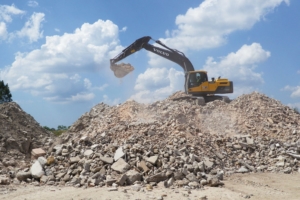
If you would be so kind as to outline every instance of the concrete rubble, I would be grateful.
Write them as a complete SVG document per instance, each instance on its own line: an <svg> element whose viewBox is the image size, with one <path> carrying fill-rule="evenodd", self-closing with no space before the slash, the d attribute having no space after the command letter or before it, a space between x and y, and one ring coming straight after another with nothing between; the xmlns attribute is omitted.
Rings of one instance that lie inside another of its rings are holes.
<svg viewBox="0 0 300 200"><path fill-rule="evenodd" d="M165 187L178 187L199 188L205 186L217 187L223 185L223 177L235 173L274 172L291 174L300 172L300 115L289 107L282 104L278 101L256 92L240 96L229 103L218 101L210 102L203 106L198 106L193 101L181 100L175 101L171 99L183 95L180 91L166 99L150 104L140 104L134 101L127 101L121 105L111 106L101 103L95 106L91 110L80 117L71 127L68 132L59 137L60 143L53 143L45 155L31 161L30 165L15 170L16 175L10 178L10 182L17 181L31 183L37 180L39 184L76 186L81 187L109 186L109 191L117 190L118 186L130 185L135 190L139 190L143 187L150 188L159 184ZM7 175L9 170L1 170L1 175ZM6 179L2 177L1 182L7 183ZM2 166L6 161L1 160Z"/></svg>
<svg viewBox="0 0 300 200"><path fill-rule="evenodd" d="M39 147L46 149L51 146L54 142L54 137L52 133L47 131L38 124L34 119L34 118L22 110L18 104L14 102L9 102L7 103L0 104L0 176L3 175L14 178L19 168L30 168L29 163L32 156L35 157L35 156L44 155L45 152L40 151Z"/></svg>

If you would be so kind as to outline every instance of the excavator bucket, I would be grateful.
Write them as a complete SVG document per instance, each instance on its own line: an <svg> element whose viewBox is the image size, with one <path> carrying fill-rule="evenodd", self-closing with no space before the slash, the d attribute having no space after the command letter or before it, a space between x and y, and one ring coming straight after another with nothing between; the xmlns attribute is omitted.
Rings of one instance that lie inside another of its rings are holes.
<svg viewBox="0 0 300 200"><path fill-rule="evenodd" d="M110 69L111 67L111 69L114 73L114 75L118 78L122 78L134 70L134 67L128 63L129 64L122 63L120 64L111 64Z"/></svg>

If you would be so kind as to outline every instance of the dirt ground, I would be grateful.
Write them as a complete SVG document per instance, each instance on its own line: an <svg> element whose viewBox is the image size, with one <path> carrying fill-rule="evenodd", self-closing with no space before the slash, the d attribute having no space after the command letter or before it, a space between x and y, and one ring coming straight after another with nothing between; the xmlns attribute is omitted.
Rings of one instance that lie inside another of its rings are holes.
<svg viewBox="0 0 300 200"><path fill-rule="evenodd" d="M300 200L300 174L288 174L257 173L255 174L235 174L224 179L225 186L221 188L206 187L203 189L193 190L189 193L183 188L177 189L179 188L155 188L151 191L146 190L137 192L130 189L130 186L118 188L118 191L108 191L108 187L83 189L85 188L65 187L20 185L20 186L5 186L0 187L0 199L5 200L42 200L46 199L89 200L126 200L160 199L185 200L198 200L202 199L215 200L237 200L241 199L262 200L273 200L277 199L296 200ZM123 192L125 188L128 192Z"/></svg>

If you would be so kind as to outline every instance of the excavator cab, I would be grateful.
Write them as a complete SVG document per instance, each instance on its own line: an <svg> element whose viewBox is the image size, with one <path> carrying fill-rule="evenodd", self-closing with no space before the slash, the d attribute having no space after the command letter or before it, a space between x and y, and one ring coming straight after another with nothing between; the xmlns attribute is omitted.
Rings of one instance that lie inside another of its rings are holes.
<svg viewBox="0 0 300 200"><path fill-rule="evenodd" d="M212 77L212 81L208 81L207 71L199 70L201 71L191 71L187 73L186 78L186 92L195 96L203 96L215 94L218 94L233 93L233 83L227 79L220 78L220 77L216 80Z"/></svg>
<svg viewBox="0 0 300 200"><path fill-rule="evenodd" d="M207 73L204 71L193 71L195 72L190 72L188 78L189 76L188 80L188 84L189 82L188 88L191 88L200 86L203 82L207 81Z"/></svg>

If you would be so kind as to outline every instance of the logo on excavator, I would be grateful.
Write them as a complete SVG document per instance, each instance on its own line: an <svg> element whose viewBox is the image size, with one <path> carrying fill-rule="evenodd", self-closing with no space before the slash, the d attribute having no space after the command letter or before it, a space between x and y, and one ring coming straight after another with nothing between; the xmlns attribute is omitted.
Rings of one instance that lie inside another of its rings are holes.
<svg viewBox="0 0 300 200"><path fill-rule="evenodd" d="M169 56L169 53L167 53L155 48L153 48L154 51L159 53L160 54L167 56Z"/></svg>

